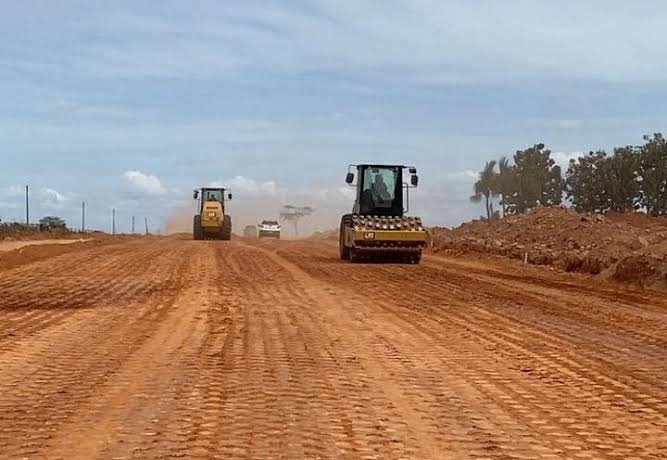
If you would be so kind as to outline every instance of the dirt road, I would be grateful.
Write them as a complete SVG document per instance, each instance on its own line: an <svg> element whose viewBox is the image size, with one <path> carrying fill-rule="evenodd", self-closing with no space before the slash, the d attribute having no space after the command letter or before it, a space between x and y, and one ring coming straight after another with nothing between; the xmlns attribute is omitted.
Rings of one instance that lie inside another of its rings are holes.
<svg viewBox="0 0 667 460"><path fill-rule="evenodd" d="M520 270L513 266L429 257L419 266L343 264L336 259L336 247L326 242L193 242L170 238L76 247L66 254L0 271L0 459L127 459L131 458L310 459L594 459L667 458L667 302L662 294L602 285L589 286L580 278L561 278L546 271Z"/></svg>

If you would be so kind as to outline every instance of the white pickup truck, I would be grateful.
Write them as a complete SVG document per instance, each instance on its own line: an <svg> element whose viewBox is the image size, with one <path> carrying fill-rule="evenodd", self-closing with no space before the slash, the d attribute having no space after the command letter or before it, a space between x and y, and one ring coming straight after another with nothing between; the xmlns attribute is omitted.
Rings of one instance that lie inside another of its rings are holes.
<svg viewBox="0 0 667 460"><path fill-rule="evenodd" d="M258 234L259 238L275 238L280 239L281 227L277 221L267 220L263 220L258 226Z"/></svg>

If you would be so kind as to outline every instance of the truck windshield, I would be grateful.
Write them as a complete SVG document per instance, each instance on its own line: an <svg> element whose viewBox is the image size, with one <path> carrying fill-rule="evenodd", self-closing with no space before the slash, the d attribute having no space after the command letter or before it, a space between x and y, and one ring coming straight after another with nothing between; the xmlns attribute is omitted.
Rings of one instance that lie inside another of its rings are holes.
<svg viewBox="0 0 667 460"><path fill-rule="evenodd" d="M222 190L204 190L203 197L204 197L204 201L214 201L223 202L223 200L224 194Z"/></svg>
<svg viewBox="0 0 667 460"><path fill-rule="evenodd" d="M375 206L380 207L391 207L395 197L396 183L398 175L398 171L396 167L385 167L383 168L369 168L364 178L364 191L370 192Z"/></svg>

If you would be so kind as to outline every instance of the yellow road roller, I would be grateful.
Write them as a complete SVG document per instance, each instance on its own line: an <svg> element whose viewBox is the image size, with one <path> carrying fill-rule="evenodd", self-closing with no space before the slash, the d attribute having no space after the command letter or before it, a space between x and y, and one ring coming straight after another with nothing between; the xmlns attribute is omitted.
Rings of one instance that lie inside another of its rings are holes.
<svg viewBox="0 0 667 460"><path fill-rule="evenodd" d="M193 221L193 239L198 240L212 239L219 240L230 240L232 233L232 223L231 216L226 212L225 205L227 200L232 200L232 194L228 189L222 188L202 188L194 191L194 199L198 201L198 214L195 215Z"/></svg>
<svg viewBox="0 0 667 460"><path fill-rule="evenodd" d="M339 239L340 259L355 262L394 262L416 264L420 262L423 250L427 242L428 235L419 217L407 216L410 190L418 186L417 170L414 166L392 165L359 164L349 166L346 183L356 187L356 197L352 213L341 217ZM403 181L409 174L409 182Z"/></svg>

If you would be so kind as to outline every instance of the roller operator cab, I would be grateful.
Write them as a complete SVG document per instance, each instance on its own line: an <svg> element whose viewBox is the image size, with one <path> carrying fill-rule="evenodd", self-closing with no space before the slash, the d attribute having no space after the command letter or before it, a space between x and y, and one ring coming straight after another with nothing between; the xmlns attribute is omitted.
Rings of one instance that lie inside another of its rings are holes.
<svg viewBox="0 0 667 460"><path fill-rule="evenodd" d="M362 164L350 165L346 179L347 184L356 187L356 197L352 213L344 215L341 220L339 238L340 254L341 260L362 261L391 261L418 264L427 241L427 234L419 217L410 217L405 214L409 211L409 191L419 185L416 167L397 165L378 165ZM409 176L409 182L403 180Z"/></svg>
<svg viewBox="0 0 667 460"><path fill-rule="evenodd" d="M193 223L193 238L196 240L213 239L220 240L230 240L232 232L232 224L231 217L226 211L226 200L232 200L232 194L228 189L222 188L203 188L194 191L194 198L198 204L198 213L194 216Z"/></svg>

